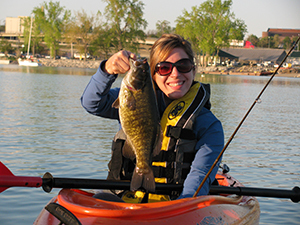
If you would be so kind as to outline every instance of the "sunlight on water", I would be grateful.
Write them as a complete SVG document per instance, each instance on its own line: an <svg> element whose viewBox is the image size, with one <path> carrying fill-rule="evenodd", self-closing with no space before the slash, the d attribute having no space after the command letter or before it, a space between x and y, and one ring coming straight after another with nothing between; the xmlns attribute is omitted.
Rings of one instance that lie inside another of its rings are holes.
<svg viewBox="0 0 300 225"><path fill-rule="evenodd" d="M49 73L49 69L29 70L12 67L0 67L0 160L17 176L41 176L48 171L56 177L99 178L104 179L107 175L107 164L110 158L110 150L112 139L118 128L117 122L89 115L81 106L80 97L92 74L96 70L52 69ZM257 104L226 151L222 161L230 166L232 175L242 182L245 186L258 187L291 189L299 184L300 146L299 130L300 118L299 114L300 102L300 80L293 78L275 78L262 96L261 103ZM226 76L207 75L196 78L202 82L211 84L212 101L212 110L223 124L227 141L267 81L268 77ZM32 224L41 210L53 196L57 194L58 190L54 190L49 194L45 193L39 188L11 188L0 194L0 223L5 225L16 224ZM300 218L300 205L285 199L264 198L260 197L261 215L260 224L299 224ZM114 85L119 86L121 81L120 77Z"/></svg>

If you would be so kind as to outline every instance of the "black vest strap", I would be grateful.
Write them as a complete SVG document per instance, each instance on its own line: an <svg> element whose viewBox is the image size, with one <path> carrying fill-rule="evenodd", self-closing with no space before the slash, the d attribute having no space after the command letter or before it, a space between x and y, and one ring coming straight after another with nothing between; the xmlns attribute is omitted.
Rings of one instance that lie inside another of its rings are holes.
<svg viewBox="0 0 300 225"><path fill-rule="evenodd" d="M175 126L168 125L166 132L166 136L169 137L171 137L177 139L181 138L182 139L192 140L196 138L195 134L194 134L193 130L188 129Z"/></svg>

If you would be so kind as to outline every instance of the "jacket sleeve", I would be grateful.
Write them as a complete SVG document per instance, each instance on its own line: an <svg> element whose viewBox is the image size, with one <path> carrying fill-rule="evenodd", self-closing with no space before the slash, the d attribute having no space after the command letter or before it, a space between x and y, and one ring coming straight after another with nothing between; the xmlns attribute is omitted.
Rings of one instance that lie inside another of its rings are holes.
<svg viewBox="0 0 300 225"><path fill-rule="evenodd" d="M200 184L215 161L219 154L222 150L224 145L224 135L222 126L220 121L207 109L203 109L202 113L198 116L197 121L195 125L198 132L197 133L198 141L196 145L196 149L198 150L192 163L190 171L185 181L183 186L183 190L179 198L183 198L192 197L198 188ZM218 170L219 165L219 161L201 189L198 195L208 195L211 183L215 180L215 176Z"/></svg>
<svg viewBox="0 0 300 225"><path fill-rule="evenodd" d="M114 119L119 119L118 110L112 107L113 102L118 98L119 88L115 88L111 89L112 84L116 79L118 75L113 75L105 73L102 69L106 61L102 61L96 73L92 76L90 81L85 89L81 98L81 103L84 109L88 112L94 115Z"/></svg>

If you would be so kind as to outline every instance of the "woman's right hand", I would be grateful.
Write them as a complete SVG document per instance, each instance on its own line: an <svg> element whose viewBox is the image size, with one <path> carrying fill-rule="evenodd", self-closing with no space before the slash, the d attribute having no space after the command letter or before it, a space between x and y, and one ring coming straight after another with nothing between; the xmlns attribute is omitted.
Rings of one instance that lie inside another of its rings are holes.
<svg viewBox="0 0 300 225"><path fill-rule="evenodd" d="M136 60L136 55L130 51L122 50L113 55L106 61L105 66L105 72L107 72L109 74L123 74L127 72L130 68L129 58Z"/></svg>

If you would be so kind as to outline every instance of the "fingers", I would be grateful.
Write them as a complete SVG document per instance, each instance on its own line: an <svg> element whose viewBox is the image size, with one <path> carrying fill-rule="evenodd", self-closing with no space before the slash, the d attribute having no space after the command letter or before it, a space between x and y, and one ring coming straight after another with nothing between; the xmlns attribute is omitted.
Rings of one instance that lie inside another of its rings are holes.
<svg viewBox="0 0 300 225"><path fill-rule="evenodd" d="M116 53L108 59L106 63L105 64L105 69L107 73L112 74L123 74L127 72L130 68L129 58L136 60L136 55L129 51L123 50Z"/></svg>

